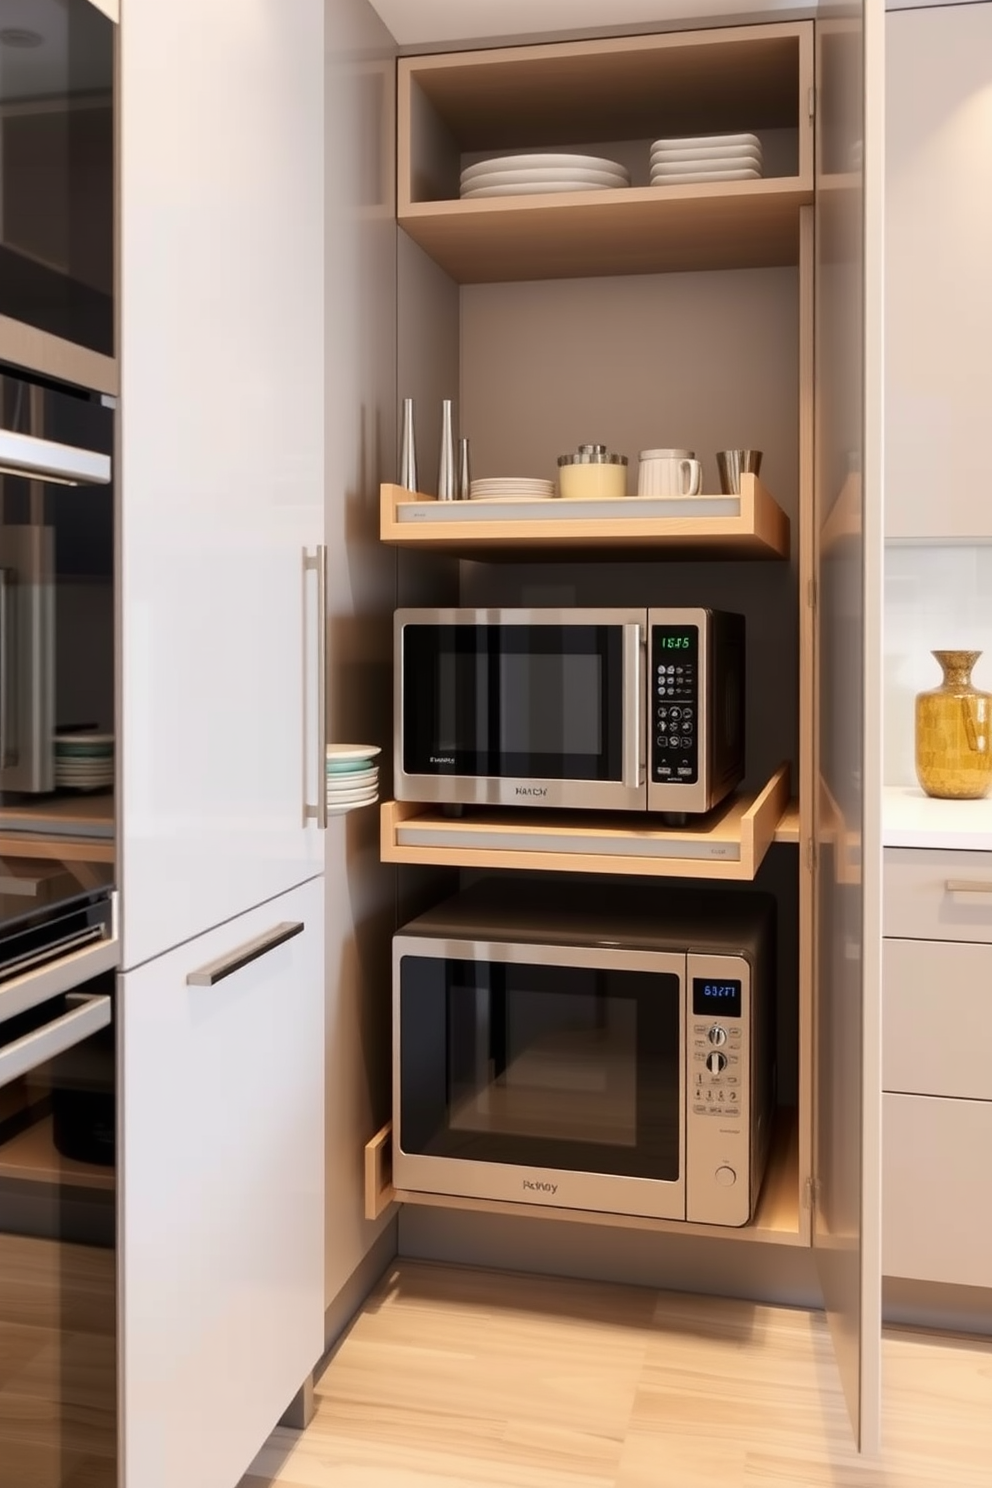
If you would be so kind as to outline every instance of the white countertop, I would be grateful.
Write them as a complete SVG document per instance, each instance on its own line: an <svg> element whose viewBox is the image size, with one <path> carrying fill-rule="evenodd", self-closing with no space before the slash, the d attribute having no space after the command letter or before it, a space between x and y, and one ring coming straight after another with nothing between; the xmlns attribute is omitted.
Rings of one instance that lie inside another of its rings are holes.
<svg viewBox="0 0 992 1488"><path fill-rule="evenodd" d="M930 798L918 787L888 787L883 788L882 811L882 842L884 847L903 847L992 851L992 796L979 800L956 801Z"/></svg>

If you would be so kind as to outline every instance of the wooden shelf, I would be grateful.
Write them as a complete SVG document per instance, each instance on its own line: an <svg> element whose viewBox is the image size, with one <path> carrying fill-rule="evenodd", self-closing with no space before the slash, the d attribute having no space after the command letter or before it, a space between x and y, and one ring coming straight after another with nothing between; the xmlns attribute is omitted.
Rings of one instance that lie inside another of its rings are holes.
<svg viewBox="0 0 992 1488"><path fill-rule="evenodd" d="M514 503L444 502L386 483L380 490L380 534L382 542L473 558L547 558L549 552L637 559L739 558L786 559L790 551L790 520L755 475L743 476L741 496L701 496L666 502L634 497L595 502L551 500Z"/></svg>
<svg viewBox="0 0 992 1488"><path fill-rule="evenodd" d="M629 813L551 812L504 809L468 809L461 818L446 818L438 808L411 803L387 802L382 804L380 854L382 862L480 869L513 869L752 881L789 806L789 767L783 764L759 794L738 794L705 817L676 830L655 825L656 818Z"/></svg>
<svg viewBox="0 0 992 1488"><path fill-rule="evenodd" d="M34 803L0 807L0 857L15 857L21 859L55 859L63 862L84 863L113 863L115 858L115 796L111 791L106 793L40 798Z"/></svg>
<svg viewBox="0 0 992 1488"><path fill-rule="evenodd" d="M510 1202L469 1198L397 1189L393 1186L391 1172L391 1123L387 1123L365 1147L365 1213L367 1219L376 1219L394 1202L486 1213L668 1233L790 1245L808 1245L808 1217L800 1206L798 1118L794 1108L782 1108L777 1112L765 1175L753 1222L743 1227L718 1226Z"/></svg>
<svg viewBox="0 0 992 1488"><path fill-rule="evenodd" d="M0 1146L0 1178L113 1191L115 1187L115 1170L111 1167L74 1161L61 1155L54 1146L52 1116L47 1116Z"/></svg>
<svg viewBox="0 0 992 1488"><path fill-rule="evenodd" d="M791 265L799 262L799 209L813 200L812 127L806 100L813 81L812 29L807 22L495 49L400 59L398 76L398 222L435 262L460 283ZM521 149L564 150L628 159L636 184L625 190L458 201L460 170L479 158ZM768 177L754 181L660 187L645 185L652 139L741 130L768 135L767 161L776 137L787 136L790 144Z"/></svg>
<svg viewBox="0 0 992 1488"><path fill-rule="evenodd" d="M416 203L399 212L399 225L444 271L461 284L618 275L789 266L799 262L800 208L813 203L813 183L792 177L674 187L634 187L630 189L466 201L453 200Z"/></svg>

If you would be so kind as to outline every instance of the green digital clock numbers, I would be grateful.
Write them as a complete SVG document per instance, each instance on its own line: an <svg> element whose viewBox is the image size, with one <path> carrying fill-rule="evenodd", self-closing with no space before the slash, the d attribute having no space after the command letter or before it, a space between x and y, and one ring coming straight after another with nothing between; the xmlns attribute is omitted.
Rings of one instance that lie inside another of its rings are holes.
<svg viewBox="0 0 992 1488"><path fill-rule="evenodd" d="M672 650L686 650L690 649L691 641L689 635L667 635L661 637L660 644L661 649Z"/></svg>

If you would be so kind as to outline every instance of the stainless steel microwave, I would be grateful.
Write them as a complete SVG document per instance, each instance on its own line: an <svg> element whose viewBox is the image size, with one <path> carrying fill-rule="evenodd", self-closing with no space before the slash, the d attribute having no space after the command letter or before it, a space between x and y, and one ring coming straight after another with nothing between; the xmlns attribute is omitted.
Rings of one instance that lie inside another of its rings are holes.
<svg viewBox="0 0 992 1488"><path fill-rule="evenodd" d="M763 1175L774 1106L774 900L753 893L642 891L630 884L549 886L518 881L482 882L403 927L393 942L393 1177L398 1189L739 1227L752 1219Z"/></svg>
<svg viewBox="0 0 992 1488"><path fill-rule="evenodd" d="M745 634L743 617L703 608L603 609L448 609L402 609L394 615L395 679L394 785L397 799L460 804L646 810L681 816L709 811L737 785L744 775Z"/></svg>

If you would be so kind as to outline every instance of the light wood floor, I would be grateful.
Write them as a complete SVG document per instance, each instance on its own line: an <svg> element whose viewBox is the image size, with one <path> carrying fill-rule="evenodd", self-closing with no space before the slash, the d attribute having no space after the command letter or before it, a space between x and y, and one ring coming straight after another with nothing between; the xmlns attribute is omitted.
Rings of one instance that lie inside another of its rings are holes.
<svg viewBox="0 0 992 1488"><path fill-rule="evenodd" d="M854 1454L825 1324L819 1315L730 1300L402 1262L391 1269L319 1380L317 1418L303 1435L279 1428L259 1455L240 1488L469 1488L900 1488L992 1488L992 1343L889 1330L884 1339L884 1455L880 1462L865 1464Z"/></svg>

